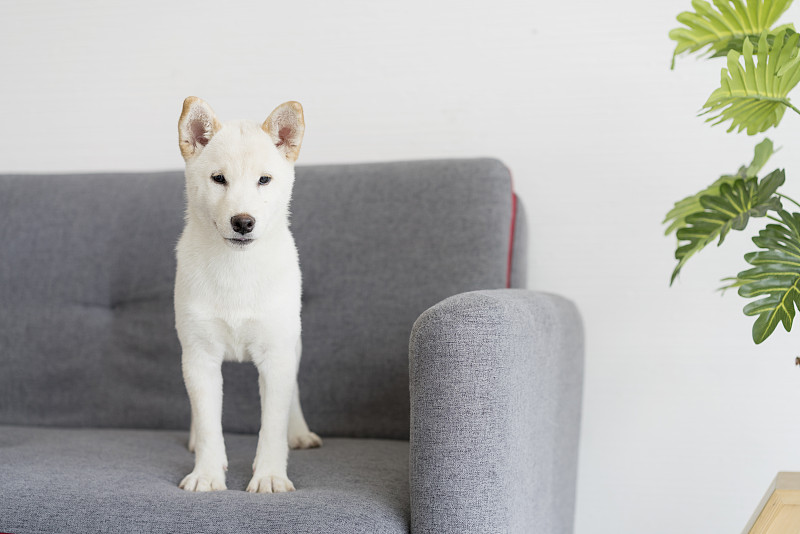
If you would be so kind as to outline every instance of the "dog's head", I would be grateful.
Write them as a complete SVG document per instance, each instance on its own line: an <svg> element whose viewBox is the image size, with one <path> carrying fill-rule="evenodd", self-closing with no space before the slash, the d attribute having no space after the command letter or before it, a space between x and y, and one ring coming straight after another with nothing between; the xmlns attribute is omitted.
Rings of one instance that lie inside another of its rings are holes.
<svg viewBox="0 0 800 534"><path fill-rule="evenodd" d="M234 248L243 249L265 234L274 223L287 221L289 206L294 179L294 163L298 157L304 131L304 119L302 107L298 102L287 102L277 107L261 125L247 121L220 122L209 105L199 97L187 97L179 121L179 141L181 152L186 162L187 199L189 204L188 217L197 219L198 223L215 228L221 239Z"/></svg>

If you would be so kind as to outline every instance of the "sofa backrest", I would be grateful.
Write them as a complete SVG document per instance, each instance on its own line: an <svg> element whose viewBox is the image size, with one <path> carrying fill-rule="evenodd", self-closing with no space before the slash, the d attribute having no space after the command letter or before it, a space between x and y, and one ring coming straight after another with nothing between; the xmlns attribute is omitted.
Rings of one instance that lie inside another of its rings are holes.
<svg viewBox="0 0 800 534"><path fill-rule="evenodd" d="M114 427L188 428L189 406L181 375L180 348L175 332L172 299L175 266L174 247L183 225L184 197L182 172L0 176L0 424ZM309 425L319 434L361 437L408 438L409 427L407 340L413 323L421 312L450 295L469 290L525 285L525 224L521 205L513 199L509 171L496 160L480 159L349 165L298 166L292 208L292 227L298 246L303 274L303 355L300 368L301 398ZM224 426L227 431L257 432L260 412L256 372L252 364L224 364Z"/></svg>

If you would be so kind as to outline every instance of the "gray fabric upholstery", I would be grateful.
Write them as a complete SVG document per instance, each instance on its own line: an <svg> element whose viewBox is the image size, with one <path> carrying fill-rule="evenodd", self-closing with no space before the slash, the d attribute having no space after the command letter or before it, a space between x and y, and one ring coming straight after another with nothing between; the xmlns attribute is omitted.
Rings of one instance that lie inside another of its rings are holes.
<svg viewBox="0 0 800 534"><path fill-rule="evenodd" d="M250 476L257 437L237 434L225 435L230 465L227 478L228 492L190 493L177 488L178 481L193 468L193 455L186 450L186 433L179 431L66 429L0 426L0 532L27 534L54 532L90 534L125 533L170 533L179 534L268 532L273 533L408 533L408 441L327 438L324 448L291 452L288 472L298 491L282 494L251 494L244 491Z"/></svg>
<svg viewBox="0 0 800 534"><path fill-rule="evenodd" d="M192 456L186 449L189 406L180 371L180 350L173 324L174 247L183 224L183 178L181 172L40 176L0 175L0 531L18 534L54 532L377 532L511 532L568 533L572 525L582 369L582 334L576 309L563 298L516 289L526 284L527 230L524 207L513 204L509 171L494 159L297 167L292 222L304 274L303 353L299 376L303 406L311 428L325 437L323 449L291 452L288 470L298 492L255 496L242 491L250 477L260 410L255 369L250 365L224 364L224 425L226 433L229 491L191 495L176 486L193 466Z"/></svg>
<svg viewBox="0 0 800 534"><path fill-rule="evenodd" d="M415 319L427 308L452 294L475 289L505 287L511 218L511 182L508 170L496 160L451 161L332 166L298 175L292 222L296 234L304 277L303 340L304 353L300 367L300 390L309 425L324 434L408 439L409 411L408 388L408 336Z"/></svg>
<svg viewBox="0 0 800 534"><path fill-rule="evenodd" d="M183 178L180 172L158 173L39 176L0 176L0 255L0 344L3 372L0 376L0 423L48 425L157 428L187 428L190 411L180 372L180 351L173 325L174 246L183 224ZM304 275L303 354L300 371L301 397L309 425L322 435L408 439L408 411L407 336L417 315L436 302L458 292L506 286L511 216L511 184L508 170L496 160L463 160L298 167L292 221ZM228 431L256 432L260 423L256 371L251 365L225 364L224 425Z"/></svg>
<svg viewBox="0 0 800 534"><path fill-rule="evenodd" d="M410 446L411 526L414 533L508 532L565 533L572 532L583 365L583 337L580 317L572 303L554 295L512 289L470 292L449 298L425 311L414 325L410 342L411 442Z"/></svg>

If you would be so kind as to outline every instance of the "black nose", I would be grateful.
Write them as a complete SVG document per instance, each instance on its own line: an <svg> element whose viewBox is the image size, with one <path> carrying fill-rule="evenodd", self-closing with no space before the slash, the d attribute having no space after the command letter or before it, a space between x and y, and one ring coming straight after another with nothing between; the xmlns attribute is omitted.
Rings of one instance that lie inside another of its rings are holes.
<svg viewBox="0 0 800 534"><path fill-rule="evenodd" d="M249 233L253 230L256 220L248 214L239 214L231 217L231 225L234 231L238 233L243 235Z"/></svg>

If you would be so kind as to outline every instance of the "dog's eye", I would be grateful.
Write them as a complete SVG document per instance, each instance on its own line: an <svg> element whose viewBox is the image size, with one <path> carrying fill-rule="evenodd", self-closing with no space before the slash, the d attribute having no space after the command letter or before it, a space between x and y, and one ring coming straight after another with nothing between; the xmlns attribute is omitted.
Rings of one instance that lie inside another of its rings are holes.
<svg viewBox="0 0 800 534"><path fill-rule="evenodd" d="M261 185L265 185L269 183L272 179L272 177L267 175L263 175L265 176L261 176L258 183Z"/></svg>
<svg viewBox="0 0 800 534"><path fill-rule="evenodd" d="M226 184L226 180L223 174L211 174L211 179L215 182L219 184Z"/></svg>

